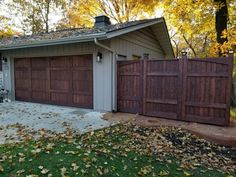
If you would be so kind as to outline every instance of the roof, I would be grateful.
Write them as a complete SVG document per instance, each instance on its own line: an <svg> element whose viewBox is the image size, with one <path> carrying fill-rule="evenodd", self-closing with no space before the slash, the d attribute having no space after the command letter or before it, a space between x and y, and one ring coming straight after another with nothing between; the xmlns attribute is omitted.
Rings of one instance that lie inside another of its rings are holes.
<svg viewBox="0 0 236 177"><path fill-rule="evenodd" d="M163 24L164 29L167 33L166 34L166 38L170 46L171 50L169 49L174 55L173 50L170 41L164 18L154 18L156 19L151 19L128 22L110 25L102 27L84 28L65 29L65 30L54 31L47 33L42 33L31 35L19 36L21 37L5 38L0 41L0 50L7 50L23 48L34 47L44 46L49 45L53 45L71 43L90 41L94 40L94 38L101 39L108 39L140 29L157 24Z"/></svg>

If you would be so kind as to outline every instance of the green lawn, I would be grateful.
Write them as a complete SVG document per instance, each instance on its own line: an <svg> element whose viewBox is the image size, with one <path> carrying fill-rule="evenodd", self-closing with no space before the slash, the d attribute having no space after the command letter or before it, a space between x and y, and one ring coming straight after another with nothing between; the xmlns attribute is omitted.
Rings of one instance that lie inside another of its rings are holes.
<svg viewBox="0 0 236 177"><path fill-rule="evenodd" d="M169 128L161 128L156 130L138 127L133 125L120 125L74 137L62 134L57 136L57 138L47 138L33 142L29 140L23 143L4 145L0 146L0 175L5 177L22 176L34 177L39 176L67 177L84 176L122 176L126 177L139 176L207 176L211 177L222 176L236 176L235 170L236 151L235 149L217 146L196 137L179 129Z"/></svg>

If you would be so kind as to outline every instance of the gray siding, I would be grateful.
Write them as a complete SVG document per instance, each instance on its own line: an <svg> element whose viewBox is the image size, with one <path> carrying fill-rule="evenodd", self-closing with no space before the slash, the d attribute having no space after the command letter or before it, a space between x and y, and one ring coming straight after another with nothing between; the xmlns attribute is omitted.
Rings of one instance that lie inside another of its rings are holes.
<svg viewBox="0 0 236 177"><path fill-rule="evenodd" d="M31 48L19 49L11 50L3 52L2 52L4 56L9 56L13 58L27 57L31 57L56 56L70 55L87 54L92 52L92 53L96 50L96 46L91 43L79 43L75 44L70 44L62 45L48 46Z"/></svg>
<svg viewBox="0 0 236 177"><path fill-rule="evenodd" d="M2 55L8 58L8 63L4 64L3 69L3 84L5 89L9 90L12 96L12 99L14 99L14 95L15 90L14 85L14 58L33 57L39 57L71 55L93 54L93 63L94 101L94 109L97 110L108 111L112 111L113 99L113 92L112 77L112 53L104 49L99 48L92 42L83 42L85 43L80 43L60 45L49 46L29 48L22 49L18 49L6 51L2 51ZM151 28L147 28L129 33L103 42L103 44L107 46L112 48L116 53L127 56L127 59L132 59L134 55L138 55L142 57L144 53L149 53L150 58L156 59L160 58L164 58L164 53L160 46L159 42L153 32ZM98 51L103 53L103 59L101 63L96 62L96 56ZM115 78L113 84L116 84ZM116 95L114 93L114 98Z"/></svg>
<svg viewBox="0 0 236 177"><path fill-rule="evenodd" d="M165 58L164 53L160 46L160 45L153 32L151 28L147 28L140 30L123 35L112 39L111 42L111 47L119 54L127 56L127 59L133 59L132 55L137 55L142 57L144 52L145 53L149 53L149 57L152 59Z"/></svg>
<svg viewBox="0 0 236 177"><path fill-rule="evenodd" d="M5 89L9 90L12 96L12 99L14 99L14 69L14 58L27 57L40 57L53 56L74 55L89 54L93 54L93 66L94 88L94 109L104 111L112 111L112 92L111 87L112 89L111 82L112 78L111 67L111 56L110 52L97 48L95 44L91 42L82 43L62 45L41 47L24 49L20 49L8 51L2 51L2 55L8 58L8 63L3 66L3 71L4 75L3 80L3 84ZM98 50L102 52L104 57L102 63L96 63L96 55Z"/></svg>
<svg viewBox="0 0 236 177"><path fill-rule="evenodd" d="M3 73L4 72L0 71L0 90L3 86Z"/></svg>

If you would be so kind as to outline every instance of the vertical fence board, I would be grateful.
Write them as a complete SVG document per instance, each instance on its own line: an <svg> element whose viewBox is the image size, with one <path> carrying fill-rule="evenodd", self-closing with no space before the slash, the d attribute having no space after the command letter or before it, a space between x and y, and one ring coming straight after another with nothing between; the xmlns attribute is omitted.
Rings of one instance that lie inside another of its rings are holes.
<svg viewBox="0 0 236 177"><path fill-rule="evenodd" d="M181 59L151 60L129 61L118 61L118 111L136 113L151 116L188 121L220 125L225 126L229 125L230 115L229 116L232 78L233 54L226 58L207 58L201 59L197 58L189 59L186 56Z"/></svg>

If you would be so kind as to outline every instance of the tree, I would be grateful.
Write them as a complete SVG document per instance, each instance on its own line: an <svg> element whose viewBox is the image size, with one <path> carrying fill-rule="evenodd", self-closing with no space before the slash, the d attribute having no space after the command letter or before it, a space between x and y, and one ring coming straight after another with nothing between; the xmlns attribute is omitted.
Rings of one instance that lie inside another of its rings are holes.
<svg viewBox="0 0 236 177"><path fill-rule="evenodd" d="M114 23L126 22L138 19L149 18L147 17L154 13L156 2L156 0L100 0L84 0L76 1L78 0L73 0L69 7L67 12L66 19L62 19L67 22L67 26L71 27L92 26L93 24L94 17L101 14L107 15Z"/></svg>
<svg viewBox="0 0 236 177"><path fill-rule="evenodd" d="M216 10L215 17L215 26L217 34L217 42L221 44L222 44L227 41L227 36L222 36L223 31L226 30L227 30L228 15L228 11L227 4L226 0L214 0L214 2L220 7Z"/></svg>
<svg viewBox="0 0 236 177"><path fill-rule="evenodd" d="M159 5L163 8L165 18L166 18L170 30L171 38L174 47L178 53L175 54L178 56L181 49L188 49L190 54L191 55L197 57L213 56L217 56L219 52L219 49L226 52L235 45L236 37L234 37L236 33L235 29L236 21L236 2L233 0L221 1L227 2L227 7L223 4L218 2L221 0L162 0ZM229 19L228 24L228 31L227 28L227 19ZM217 26L217 32L215 31ZM220 14L223 15L221 18Z"/></svg>
<svg viewBox="0 0 236 177"><path fill-rule="evenodd" d="M4 16L0 16L0 39L7 37L13 36L15 32L14 31L12 28L9 24L9 20L8 18Z"/></svg>
<svg viewBox="0 0 236 177"><path fill-rule="evenodd" d="M212 0L165 0L160 2L159 6L163 8L165 18L166 18L170 30L171 38L172 42L176 50L176 56L179 56L179 52L183 49L188 49L190 55L197 57L198 56L208 56L211 45L215 42L214 39L214 6Z"/></svg>
<svg viewBox="0 0 236 177"><path fill-rule="evenodd" d="M51 18L50 20L50 15L52 16L53 11L57 9L63 8L65 4L65 0L12 0L14 1L8 5L17 13L14 15L20 15L22 23L22 27L23 29L26 33L30 33L49 32L50 28Z"/></svg>
<svg viewBox="0 0 236 177"><path fill-rule="evenodd" d="M217 42L218 42L213 49L214 52L220 54L228 53L228 51L232 49L235 50L236 50L236 1L232 0L228 1L225 2L227 3L226 5L218 2L219 9L216 14L216 24L217 38ZM222 9L223 7L223 11Z"/></svg>

